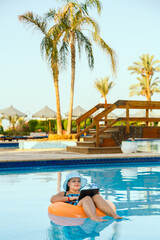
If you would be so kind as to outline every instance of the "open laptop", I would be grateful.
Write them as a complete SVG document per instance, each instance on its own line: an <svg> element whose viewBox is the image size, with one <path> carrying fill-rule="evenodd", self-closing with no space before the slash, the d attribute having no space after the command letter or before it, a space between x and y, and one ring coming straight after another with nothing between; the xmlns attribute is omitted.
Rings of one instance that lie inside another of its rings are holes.
<svg viewBox="0 0 160 240"><path fill-rule="evenodd" d="M80 200L85 197L88 196L93 197L94 195L99 193L99 188L95 188L97 189L85 189L80 191L79 199L77 200Z"/></svg>

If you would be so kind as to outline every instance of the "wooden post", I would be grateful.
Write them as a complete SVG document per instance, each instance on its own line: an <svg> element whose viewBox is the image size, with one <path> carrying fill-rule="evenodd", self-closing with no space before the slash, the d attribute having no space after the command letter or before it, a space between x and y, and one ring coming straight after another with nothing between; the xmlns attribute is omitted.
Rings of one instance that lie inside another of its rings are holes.
<svg viewBox="0 0 160 240"><path fill-rule="evenodd" d="M96 126L96 147L99 147L99 121L97 121Z"/></svg>
<svg viewBox="0 0 160 240"><path fill-rule="evenodd" d="M46 133L48 133L48 119L46 117Z"/></svg>
<svg viewBox="0 0 160 240"><path fill-rule="evenodd" d="M108 122L107 124L108 113L105 117L105 124L103 125L107 126ZM107 106L107 105L105 101L104 107L106 110Z"/></svg>
<svg viewBox="0 0 160 240"><path fill-rule="evenodd" d="M77 128L77 134L80 133L80 123L78 123ZM80 140L80 136L78 136L77 140L79 141Z"/></svg>
<svg viewBox="0 0 160 240"><path fill-rule="evenodd" d="M149 116L149 109L146 109L146 118L150 117ZM149 125L147 120L146 122L146 126L148 126Z"/></svg>
<svg viewBox="0 0 160 240"><path fill-rule="evenodd" d="M105 118L105 126L107 126L108 122L107 121L108 115L106 115Z"/></svg>
<svg viewBox="0 0 160 240"><path fill-rule="evenodd" d="M51 120L49 120L49 132L51 132Z"/></svg>
<svg viewBox="0 0 160 240"><path fill-rule="evenodd" d="M129 106L130 105L126 104L126 134L129 134L130 133L129 120Z"/></svg>

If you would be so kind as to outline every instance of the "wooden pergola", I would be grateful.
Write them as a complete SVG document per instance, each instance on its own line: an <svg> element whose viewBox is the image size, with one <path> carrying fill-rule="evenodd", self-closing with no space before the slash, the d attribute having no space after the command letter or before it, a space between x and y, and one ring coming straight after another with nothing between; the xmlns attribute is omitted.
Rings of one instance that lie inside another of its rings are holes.
<svg viewBox="0 0 160 240"><path fill-rule="evenodd" d="M159 122L160 120L160 116L159 118L155 117L149 117L149 110L156 109L156 110L160 109L160 102L158 101L135 101L123 100L119 100L112 104L99 104L95 106L80 117L76 120L77 128L77 134L76 136L78 140L79 140L82 134L86 133L92 128L96 125L96 132L94 136L95 138L96 136L96 145L98 148L99 144L99 135L108 129L116 123L120 121L124 121L126 126L126 134L130 134L130 122L136 121L137 122L145 122L147 127L149 124L147 123L152 122ZM92 124L81 131L80 130L80 123L90 117L91 117L92 114L97 112L100 108L104 109L101 113L97 114L93 119ZM108 120L107 115L116 109L125 109L126 111L126 117L118 117L115 119L109 119ZM130 117L129 112L132 109L145 109L146 111L146 116L144 117ZM105 125L106 126L101 129L100 128L100 121L104 121L102 120L105 119Z"/></svg>

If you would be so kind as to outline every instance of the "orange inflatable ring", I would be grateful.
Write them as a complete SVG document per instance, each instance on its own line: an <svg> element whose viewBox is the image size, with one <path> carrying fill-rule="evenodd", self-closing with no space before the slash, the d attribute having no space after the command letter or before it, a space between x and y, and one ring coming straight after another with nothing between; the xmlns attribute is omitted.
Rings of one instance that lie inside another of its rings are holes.
<svg viewBox="0 0 160 240"><path fill-rule="evenodd" d="M72 218L88 218L84 212L82 207L78 206L75 206L67 203L61 202L54 202L56 203L52 203L48 208L48 213L56 216ZM96 209L96 215L99 217L103 217L107 215L103 213L103 212L98 209ZM111 201L107 200L106 200L112 208L116 211L116 207L115 206Z"/></svg>

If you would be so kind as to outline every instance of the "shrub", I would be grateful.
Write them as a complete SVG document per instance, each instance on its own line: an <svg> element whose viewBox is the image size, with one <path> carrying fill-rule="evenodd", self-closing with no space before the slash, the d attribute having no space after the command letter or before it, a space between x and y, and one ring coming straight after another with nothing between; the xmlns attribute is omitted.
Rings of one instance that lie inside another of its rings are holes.
<svg viewBox="0 0 160 240"><path fill-rule="evenodd" d="M43 120L39 120L38 123L38 125L42 127L46 127L46 124L48 127L48 120L46 123L46 120L42 121Z"/></svg>
<svg viewBox="0 0 160 240"><path fill-rule="evenodd" d="M3 126L0 126L0 133L3 133Z"/></svg>
<svg viewBox="0 0 160 240"><path fill-rule="evenodd" d="M56 132L57 130L57 120L53 119L52 120L48 120L48 131L49 129L49 121L51 125L51 131Z"/></svg>
<svg viewBox="0 0 160 240"><path fill-rule="evenodd" d="M80 124L80 129L84 129L85 125L85 121L82 121Z"/></svg>
<svg viewBox="0 0 160 240"><path fill-rule="evenodd" d="M87 118L86 123L86 127L90 126L92 122L92 119L91 118Z"/></svg>
<svg viewBox="0 0 160 240"><path fill-rule="evenodd" d="M66 120L62 120L62 127L65 131L66 129L67 131L68 119L64 119ZM76 120L72 120L72 131L74 129L75 132L77 128L76 124Z"/></svg>
<svg viewBox="0 0 160 240"><path fill-rule="evenodd" d="M55 121L53 125L53 127L51 127L52 131L57 132L57 121ZM52 126L52 125L51 124L51 126Z"/></svg>
<svg viewBox="0 0 160 240"><path fill-rule="evenodd" d="M37 131L40 132L38 131L42 132L46 132L46 127L45 126L37 125L35 128L36 133Z"/></svg>
<svg viewBox="0 0 160 240"><path fill-rule="evenodd" d="M68 120L66 118L63 123L63 126L64 130L67 130Z"/></svg>
<svg viewBox="0 0 160 240"><path fill-rule="evenodd" d="M65 122L64 118L61 122L62 124L62 128L64 131L64 120Z"/></svg>
<svg viewBox="0 0 160 240"><path fill-rule="evenodd" d="M35 129L38 124L38 120L32 120L34 119L30 120L28 123L30 133L31 132L35 132L36 130Z"/></svg>
<svg viewBox="0 0 160 240"><path fill-rule="evenodd" d="M72 128L76 128L76 120L73 120L72 123Z"/></svg>

